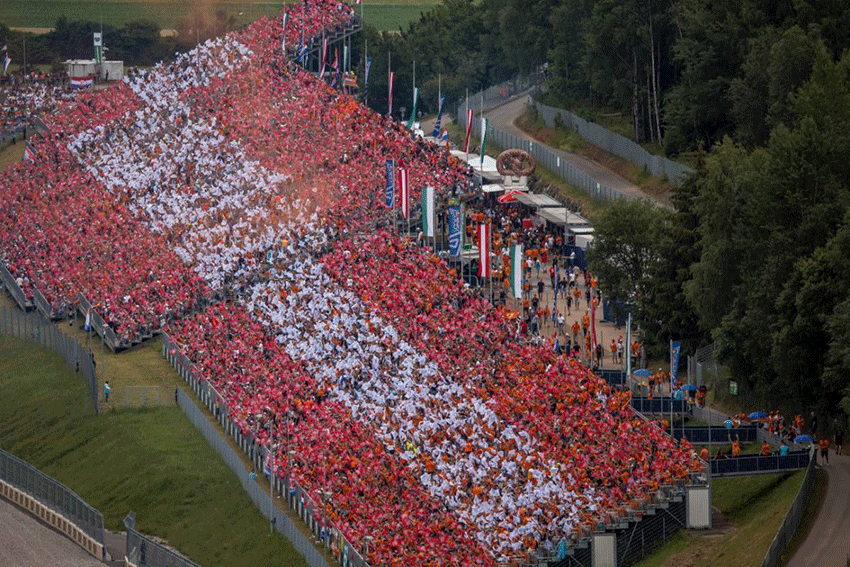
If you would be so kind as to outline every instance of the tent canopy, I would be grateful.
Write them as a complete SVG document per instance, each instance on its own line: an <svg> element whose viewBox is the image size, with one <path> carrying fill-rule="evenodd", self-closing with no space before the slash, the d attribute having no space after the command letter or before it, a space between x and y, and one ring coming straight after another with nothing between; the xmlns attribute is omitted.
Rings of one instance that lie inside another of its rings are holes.
<svg viewBox="0 0 850 567"><path fill-rule="evenodd" d="M526 194L517 195L517 199L523 204L535 208L558 207L562 205L560 202L549 196L544 194L537 194L530 193Z"/></svg>

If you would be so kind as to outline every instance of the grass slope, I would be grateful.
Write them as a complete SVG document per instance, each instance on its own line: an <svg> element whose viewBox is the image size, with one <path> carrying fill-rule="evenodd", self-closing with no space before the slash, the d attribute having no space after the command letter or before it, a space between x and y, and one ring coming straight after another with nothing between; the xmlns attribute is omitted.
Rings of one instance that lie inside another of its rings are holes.
<svg viewBox="0 0 850 567"><path fill-rule="evenodd" d="M282 535L269 536L267 525L234 476L177 407L109 411L96 418L86 404L84 384L55 354L20 340L2 336L0 340L0 446L68 485L103 514L108 529L122 531L124 515L131 509L137 513L139 530L160 537L202 565L291 566L306 565Z"/></svg>
<svg viewBox="0 0 850 567"><path fill-rule="evenodd" d="M211 19L218 10L237 17L237 24L241 25L265 16L275 16L278 12L283 2L270 0L265 2L224 0L209 0L202 2L194 0L5 0L0 5L0 21L11 27L38 28L52 28L60 16L65 16L71 21L83 19L91 21L102 21L108 25L120 26L129 21L142 20L153 21L166 30L176 28L179 21L189 15L194 17L196 6L201 6L202 13ZM382 30L396 30L419 18L420 14L439 2L439 0L374 0L363 5L364 21Z"/></svg>

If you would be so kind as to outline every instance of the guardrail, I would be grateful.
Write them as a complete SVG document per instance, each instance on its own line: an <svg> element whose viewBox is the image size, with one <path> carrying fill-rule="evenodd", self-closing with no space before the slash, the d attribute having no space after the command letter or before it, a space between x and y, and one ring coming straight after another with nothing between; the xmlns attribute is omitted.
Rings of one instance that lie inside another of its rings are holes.
<svg viewBox="0 0 850 567"><path fill-rule="evenodd" d="M83 317L89 316L89 323L97 334L101 336L107 346L114 352L120 345L117 337L111 327L106 323L101 315L97 311L93 309L90 301L80 292L78 295L78 302L79 310Z"/></svg>
<svg viewBox="0 0 850 567"><path fill-rule="evenodd" d="M0 450L0 494L14 503L31 512L50 525L60 530L98 559L105 559L105 550L103 534L103 518L100 512L91 507L75 493L62 483L43 473L28 463L1 449Z"/></svg>
<svg viewBox="0 0 850 567"><path fill-rule="evenodd" d="M680 439L684 436L690 443L695 444L715 443L722 444L729 442L729 437L738 436L740 443L752 443L759 440L759 428L755 425L747 425L736 428L728 429L722 426L708 427L710 426L691 426L675 427L673 431L673 435L676 439Z"/></svg>
<svg viewBox="0 0 850 567"><path fill-rule="evenodd" d="M778 567L781 557L801 523L811 495L814 483L816 459L810 459L804 479L796 496L784 518L782 523L768 550L762 563L762 567Z"/></svg>
<svg viewBox="0 0 850 567"><path fill-rule="evenodd" d="M32 305L21 288L17 283L14 277L10 272L4 263L0 262L0 279L2 279L3 284L10 293L20 308L25 311L33 307Z"/></svg>
<svg viewBox="0 0 850 567"><path fill-rule="evenodd" d="M757 455L745 455L724 459L714 459L710 461L712 477L737 476L783 472L808 467L811 459L809 450L801 451L795 451L783 456L778 454L765 456Z"/></svg>
<svg viewBox="0 0 850 567"><path fill-rule="evenodd" d="M33 286L33 302L35 306L42 314L46 319L51 320L60 318L56 312L40 291L37 286Z"/></svg>

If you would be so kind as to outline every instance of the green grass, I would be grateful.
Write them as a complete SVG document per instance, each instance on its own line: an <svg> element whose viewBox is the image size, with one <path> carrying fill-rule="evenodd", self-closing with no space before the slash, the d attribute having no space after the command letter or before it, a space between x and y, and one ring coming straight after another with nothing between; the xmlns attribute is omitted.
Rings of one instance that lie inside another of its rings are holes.
<svg viewBox="0 0 850 567"><path fill-rule="evenodd" d="M182 18L195 13L193 7L199 4L196 0L120 0L116 1L96 0L4 0L0 5L0 21L11 27L38 28L53 28L58 18L64 15L71 21L77 20L102 21L106 24L120 26L129 21L144 19L156 22L162 29L174 29ZM439 2L439 0L374 0L364 5L363 13L365 22L381 30L396 30L419 18L420 14ZM237 24L241 25L265 16L274 16L279 12L282 2L269 0L264 2L225 0L210 0L201 4L210 18L219 10L237 17Z"/></svg>
<svg viewBox="0 0 850 567"><path fill-rule="evenodd" d="M637 564L638 567L659 567L663 565L688 565L692 567L756 567L760 565L791 503L796 496L805 474L804 470L789 474L763 475L712 480L712 505L723 512L725 518L733 526L722 535L708 537L700 535L698 531L680 533L652 555Z"/></svg>
<svg viewBox="0 0 850 567"><path fill-rule="evenodd" d="M283 536L268 534L268 525L251 502L234 475L176 407L112 411L95 418L87 405L84 385L77 375L67 369L59 357L32 344L0 335L0 446L73 488L86 501L103 513L107 529L123 530L123 518L130 509L137 513L138 530L160 537L202 565L292 566L305 564Z"/></svg>

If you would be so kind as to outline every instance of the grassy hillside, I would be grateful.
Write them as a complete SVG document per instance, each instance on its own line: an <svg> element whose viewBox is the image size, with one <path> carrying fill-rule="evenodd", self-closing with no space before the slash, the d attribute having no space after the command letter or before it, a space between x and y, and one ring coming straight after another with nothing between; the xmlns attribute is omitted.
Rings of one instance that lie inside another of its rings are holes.
<svg viewBox="0 0 850 567"><path fill-rule="evenodd" d="M282 535L269 535L267 525L234 476L177 407L108 411L97 418L90 414L82 381L52 353L19 340L0 335L0 447L24 459L69 486L103 514L108 529L122 531L124 515L131 509L137 513L139 530L160 537L203 566L296 566L305 564Z"/></svg>

